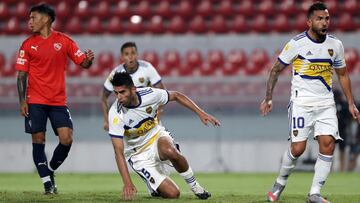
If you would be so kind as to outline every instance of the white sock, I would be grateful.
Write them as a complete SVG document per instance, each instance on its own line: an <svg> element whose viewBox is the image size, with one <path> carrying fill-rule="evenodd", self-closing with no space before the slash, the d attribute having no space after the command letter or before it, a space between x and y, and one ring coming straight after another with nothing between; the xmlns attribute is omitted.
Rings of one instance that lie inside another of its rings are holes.
<svg viewBox="0 0 360 203"><path fill-rule="evenodd" d="M313 194L320 194L320 190L323 185L324 185L327 178L331 170L331 168L333 157L332 155L324 155L319 153L315 166L315 171L312 184L310 191L310 195Z"/></svg>
<svg viewBox="0 0 360 203"><path fill-rule="evenodd" d="M48 182L51 181L50 176L45 176L47 177L42 177L41 179L42 183Z"/></svg>
<svg viewBox="0 0 360 203"><path fill-rule="evenodd" d="M297 157L295 157L291 154L291 150L289 147L285 152L282 158L282 160L279 175L276 180L278 183L282 185L286 185L287 181L288 178L295 166L296 165Z"/></svg>
<svg viewBox="0 0 360 203"><path fill-rule="evenodd" d="M190 166L188 169L188 170L182 173L180 173L180 176L182 176L186 182L191 188L198 184L195 177L193 172Z"/></svg>

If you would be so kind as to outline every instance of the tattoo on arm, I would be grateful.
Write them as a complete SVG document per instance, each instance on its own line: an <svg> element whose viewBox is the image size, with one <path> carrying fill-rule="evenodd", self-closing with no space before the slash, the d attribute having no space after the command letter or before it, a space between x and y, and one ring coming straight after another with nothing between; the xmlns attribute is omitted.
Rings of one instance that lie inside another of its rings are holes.
<svg viewBox="0 0 360 203"><path fill-rule="evenodd" d="M26 100L27 81L28 74L27 73L27 72L20 71L18 72L17 81L17 86L18 90L19 100L21 102Z"/></svg>
<svg viewBox="0 0 360 203"><path fill-rule="evenodd" d="M279 75L286 66L282 64L278 61L276 61L271 70L270 73L267 83L266 92L266 99L267 101L272 100L272 98L273 90L277 82Z"/></svg>

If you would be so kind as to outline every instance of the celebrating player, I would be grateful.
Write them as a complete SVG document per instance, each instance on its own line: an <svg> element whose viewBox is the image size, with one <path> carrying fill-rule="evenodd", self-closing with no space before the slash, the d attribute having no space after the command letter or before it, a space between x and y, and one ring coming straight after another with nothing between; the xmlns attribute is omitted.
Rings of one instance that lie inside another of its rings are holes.
<svg viewBox="0 0 360 203"><path fill-rule="evenodd" d="M110 81L113 76L116 72L125 72L129 73L133 80L135 87L143 87L150 86L158 88L165 89L165 88L161 80L161 77L153 66L149 62L142 60L137 59L138 55L136 43L132 42L125 42L121 47L121 56L124 63L119 65L120 66L115 67L109 75L105 82L101 100L104 119L104 130L108 131L109 126L108 119L108 112L109 110L108 99L110 95L113 91L113 87ZM159 121L160 117L161 109L159 108L157 114L157 118Z"/></svg>
<svg viewBox="0 0 360 203"><path fill-rule="evenodd" d="M291 142L290 146L283 155L280 171L272 190L268 192L267 197L269 201L277 201L285 187L288 178L296 164L297 159L305 150L308 137L312 134L319 144L319 152L315 167L315 171L311 188L306 201L310 203L329 202L320 195L320 189L324 185L332 165L335 142L341 140L338 131L338 123L336 114L336 110L332 88L332 77L334 68L339 80L340 84L347 99L349 110L353 118L360 122L359 112L354 104L349 77L347 71L344 58L344 49L341 41L333 36L327 33L330 20L329 13L324 3L316 2L309 7L307 17L308 31L300 34L289 41L280 54L272 69L267 83L265 100L260 104L260 111L263 116L267 115L272 109L272 93L279 75L282 70L292 62L293 68L293 73L291 91L291 101L289 106L290 138Z"/></svg>
<svg viewBox="0 0 360 203"><path fill-rule="evenodd" d="M110 109L109 114L109 131L116 156L116 162L124 184L122 193L123 199L128 200L133 199L136 193L136 189L131 180L127 167L126 161L141 177L146 183L149 193L153 196L160 196L164 198L178 198L180 194L179 188L168 176L165 165L170 164L179 172L196 196L201 199L206 199L211 196L196 180L193 172L184 156L180 153L173 140L170 134L163 126L159 125L156 117L156 113L159 106L167 104L170 101L175 101L196 113L204 124L208 125L209 122L215 126L221 125L218 120L205 112L186 96L178 92L148 87L144 88L136 88L129 73L121 73L117 72L111 80L117 99Z"/></svg>
<svg viewBox="0 0 360 203"><path fill-rule="evenodd" d="M72 142L72 131L73 127L70 114L66 104L65 81L65 71L68 56L75 63L80 65L85 68L89 68L94 58L93 52L89 50L82 52L71 38L63 33L52 30L51 25L55 18L55 12L51 7L45 4L41 4L31 8L30 15L29 26L33 34L22 43L18 56L16 64L16 68L18 71L17 82L19 97L21 115L25 117L25 132L32 134L33 156L34 162L45 189L45 194L52 194L58 192L54 180L54 172L65 160L70 150ZM55 149L49 165L44 150L45 146L45 135L47 120L49 117L53 130L59 139L59 143Z"/></svg>

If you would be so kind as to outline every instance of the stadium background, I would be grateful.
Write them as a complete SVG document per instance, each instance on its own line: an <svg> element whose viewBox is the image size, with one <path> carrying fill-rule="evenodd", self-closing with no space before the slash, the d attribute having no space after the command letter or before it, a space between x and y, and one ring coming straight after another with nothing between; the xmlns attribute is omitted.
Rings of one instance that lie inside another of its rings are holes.
<svg viewBox="0 0 360 203"><path fill-rule="evenodd" d="M160 73L167 88L184 92L206 109L221 120L223 125L219 128L204 127L195 115L170 103L165 109L162 121L180 143L182 151L188 158L195 171L220 171L273 172L277 171L280 157L287 146L287 120L286 107L289 99L290 83L290 68L282 74L274 93L275 107L271 115L265 118L259 116L258 105L264 97L267 74L272 63L285 43L298 33L306 30L306 10L312 1L278 0L198 0L124 0L98 1L46 0L56 8L57 17L53 28L69 34L83 49L90 48L96 53L96 61L89 71L82 70L70 62L67 73L68 101L75 127L73 148L68 159L59 170L66 172L116 172L116 168L111 142L102 127L102 117L100 108L100 96L105 78L112 68L120 62L120 45L127 41L134 41L138 44L140 58L150 61ZM27 28L28 11L31 5L40 2L35 0L27 1L3 0L0 4L0 141L0 172L28 172L34 170L31 154L30 137L23 132L23 118L19 115L16 85L15 56L21 43L29 34ZM331 32L343 41L348 68L351 76L354 95L358 102L360 93L360 70L359 41L360 17L358 11L360 6L356 0L326 0L331 16ZM311 170L311 158L316 156L317 148L315 142L310 141L311 145L297 168L304 170ZM48 125L47 144L46 150L50 153L56 144L56 139ZM339 166L336 160L334 170Z"/></svg>

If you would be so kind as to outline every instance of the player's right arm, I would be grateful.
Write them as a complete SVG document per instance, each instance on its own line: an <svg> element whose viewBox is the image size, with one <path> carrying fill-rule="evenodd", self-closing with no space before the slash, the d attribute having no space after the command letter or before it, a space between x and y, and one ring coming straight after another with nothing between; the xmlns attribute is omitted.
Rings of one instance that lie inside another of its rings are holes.
<svg viewBox="0 0 360 203"><path fill-rule="evenodd" d="M122 198L125 200L131 200L135 197L137 190L132 181L130 177L127 165L125 160L124 153L124 147L123 140L122 138L112 137L112 142L114 149L117 166L123 181Z"/></svg>
<svg viewBox="0 0 360 203"><path fill-rule="evenodd" d="M22 116L27 117L28 115L28 106L26 101L26 97L27 81L28 73L24 71L18 71L17 80L17 86L19 98L20 108L20 112Z"/></svg>
<svg viewBox="0 0 360 203"><path fill-rule="evenodd" d="M274 88L277 82L279 76L281 72L285 69L286 65L277 60L273 66L270 72L269 79L268 77L266 88L266 94L265 98L262 102L260 106L261 115L264 116L266 116L272 109L272 96Z"/></svg>
<svg viewBox="0 0 360 203"><path fill-rule="evenodd" d="M16 70L18 71L17 80L17 86L19 99L20 107L20 111L21 115L27 117L28 115L28 105L26 99L27 83L29 67L29 57L28 44L28 40L26 40L22 45L20 48L15 66Z"/></svg>
<svg viewBox="0 0 360 203"><path fill-rule="evenodd" d="M278 80L278 78L280 74L297 56L297 48L296 41L292 39L285 46L279 56L277 60L274 64L270 72L269 77L267 81L266 88L266 94L265 99L261 102L260 107L260 112L262 116L266 116L272 109L272 101L273 91L276 84Z"/></svg>

